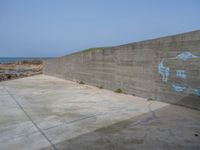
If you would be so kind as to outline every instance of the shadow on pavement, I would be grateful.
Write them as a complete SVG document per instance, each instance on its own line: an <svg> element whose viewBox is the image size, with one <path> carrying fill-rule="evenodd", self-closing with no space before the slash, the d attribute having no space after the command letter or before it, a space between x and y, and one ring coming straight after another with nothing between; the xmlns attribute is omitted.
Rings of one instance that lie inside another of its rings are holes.
<svg viewBox="0 0 200 150"><path fill-rule="evenodd" d="M132 150L136 149L159 150L184 150L189 149L195 150L200 149L200 111L174 105L170 105L159 109L136 117L102 128L96 130L92 132L78 136L78 137L55 144L56 148L59 150ZM42 149L45 150L51 147L47 147Z"/></svg>

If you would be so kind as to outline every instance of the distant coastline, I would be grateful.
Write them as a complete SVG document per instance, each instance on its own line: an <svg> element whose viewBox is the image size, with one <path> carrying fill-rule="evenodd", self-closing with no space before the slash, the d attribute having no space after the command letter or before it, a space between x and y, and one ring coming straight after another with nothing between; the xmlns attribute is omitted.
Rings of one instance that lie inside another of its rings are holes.
<svg viewBox="0 0 200 150"><path fill-rule="evenodd" d="M0 57L0 64L6 64L19 62L24 61L29 61L40 60L44 60L51 59L51 57Z"/></svg>

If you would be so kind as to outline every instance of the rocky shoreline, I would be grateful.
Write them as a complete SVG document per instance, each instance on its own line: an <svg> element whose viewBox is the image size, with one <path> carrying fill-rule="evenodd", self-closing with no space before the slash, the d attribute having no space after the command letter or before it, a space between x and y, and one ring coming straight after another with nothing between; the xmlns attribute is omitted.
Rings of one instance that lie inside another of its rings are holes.
<svg viewBox="0 0 200 150"><path fill-rule="evenodd" d="M26 60L22 61L19 61L15 63L4 64L0 64L0 81L3 81L7 80L20 78L25 77L41 74L42 74L43 62L42 60Z"/></svg>

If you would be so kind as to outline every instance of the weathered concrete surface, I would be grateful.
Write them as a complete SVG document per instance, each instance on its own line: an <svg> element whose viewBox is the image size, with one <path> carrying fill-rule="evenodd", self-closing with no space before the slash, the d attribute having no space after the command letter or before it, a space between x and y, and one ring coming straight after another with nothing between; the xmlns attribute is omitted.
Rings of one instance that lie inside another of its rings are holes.
<svg viewBox="0 0 200 150"><path fill-rule="evenodd" d="M200 30L192 32L150 40L113 47L107 48L102 48L89 50L54 59L45 61L44 66L44 74L58 77L63 79L83 81L89 84L97 86L103 86L104 88L113 90L121 88L124 92L146 98L152 98L157 100L175 104L183 105L191 108L200 109Z"/></svg>
<svg viewBox="0 0 200 150"><path fill-rule="evenodd" d="M191 149L200 149L200 111L199 111L155 101L148 101L142 98L129 95L119 94L109 91L86 85L82 85L69 81L43 75L14 80L10 81L0 82L0 150L28 150L40 149L91 150L104 150L149 149L155 150L156 149L172 149L176 150Z"/></svg>

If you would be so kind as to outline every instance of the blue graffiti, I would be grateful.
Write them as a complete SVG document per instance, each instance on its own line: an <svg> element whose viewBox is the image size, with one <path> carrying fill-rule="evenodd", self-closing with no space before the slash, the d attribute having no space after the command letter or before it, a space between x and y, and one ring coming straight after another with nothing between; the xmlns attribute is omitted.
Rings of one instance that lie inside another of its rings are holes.
<svg viewBox="0 0 200 150"><path fill-rule="evenodd" d="M185 70L176 70L176 76L182 79L186 79L187 75L186 76Z"/></svg>
<svg viewBox="0 0 200 150"><path fill-rule="evenodd" d="M190 87L190 85L185 85L177 83L168 82L168 79L171 73L170 72L170 68L163 63L171 60L173 60L171 59L186 61L192 59L196 59L196 58L200 59L200 56L197 56L191 53L191 52L186 51L184 52L183 52L174 57L166 58L162 59L162 60L158 65L158 71L159 73L162 77L162 81L168 83L171 87L172 90L176 92L182 92L186 91L194 94L198 96L200 96L200 88ZM184 70L176 70L176 77L186 80L188 77L187 72ZM181 62L184 63L186 62Z"/></svg>
<svg viewBox="0 0 200 150"><path fill-rule="evenodd" d="M193 93L198 96L200 96L200 89L193 89Z"/></svg>
<svg viewBox="0 0 200 150"><path fill-rule="evenodd" d="M159 72L162 76L162 80L163 82L167 82L168 80L168 76L170 75L170 71L169 67L164 66L163 61L161 61L158 66L158 70Z"/></svg>
<svg viewBox="0 0 200 150"><path fill-rule="evenodd" d="M185 86L172 84L172 89L177 92L181 92L185 90L187 88Z"/></svg>
<svg viewBox="0 0 200 150"><path fill-rule="evenodd" d="M186 61L186 60L195 58L199 58L199 57L194 55L190 52L186 52L188 51L184 52L183 52L175 57L175 59L182 60Z"/></svg>

